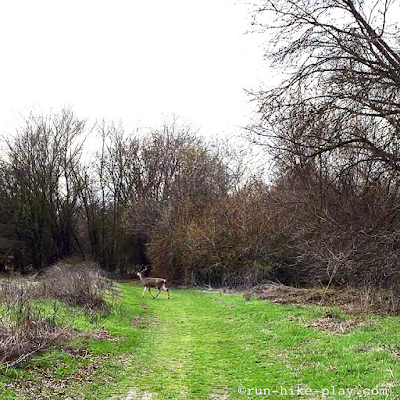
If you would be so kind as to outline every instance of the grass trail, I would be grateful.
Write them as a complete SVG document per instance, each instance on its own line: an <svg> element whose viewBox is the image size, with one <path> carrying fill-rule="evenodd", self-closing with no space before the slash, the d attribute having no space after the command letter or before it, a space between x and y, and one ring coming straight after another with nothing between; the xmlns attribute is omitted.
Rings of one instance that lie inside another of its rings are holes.
<svg viewBox="0 0 400 400"><path fill-rule="evenodd" d="M340 389L355 389L350 398L358 398L356 394L365 389L391 388L390 396L371 396L371 398L400 398L400 392L397 386L400 370L398 361L399 353L398 318L364 317L355 328L346 333L323 331L308 326L314 321L325 316L326 311L315 307L282 306L255 299L246 300L242 295L212 294L194 290L179 290L172 293L171 300L167 301L164 293L155 301L149 295L140 300L139 308L144 309L143 317L149 324L138 354L139 373L132 380L132 385L147 393L151 393L153 399L241 399L251 397L238 394L239 387L268 389L281 392L281 387L288 391L287 397L272 393L268 396L257 396L252 392L252 398L300 398L297 391L290 397L291 388L318 390L335 388L337 396ZM323 398L320 392L305 397L313 400ZM139 296L140 288L129 288L135 298ZM346 316L337 316L346 327ZM345 398L328 395L324 398Z"/></svg>
<svg viewBox="0 0 400 400"><path fill-rule="evenodd" d="M164 292L154 301L148 293L141 299L142 287L131 283L117 285L122 293L115 303L114 310L109 316L94 318L78 308L61 308L56 318L71 324L81 332L97 330L101 338L81 335L73 342L37 355L21 368L0 369L0 400L84 399L89 400L144 400L267 399L342 399L347 398L400 399L400 318L365 315L357 317L346 315L334 309L277 304L239 295L206 292L192 289L172 290L170 301ZM390 389L389 395L357 396L364 389L382 389ZM252 389L251 396L238 394L238 387ZM265 396L259 396L255 389L266 389ZM329 395L315 392L329 388ZM354 390L351 395L343 389ZM333 386L337 395L332 395Z"/></svg>

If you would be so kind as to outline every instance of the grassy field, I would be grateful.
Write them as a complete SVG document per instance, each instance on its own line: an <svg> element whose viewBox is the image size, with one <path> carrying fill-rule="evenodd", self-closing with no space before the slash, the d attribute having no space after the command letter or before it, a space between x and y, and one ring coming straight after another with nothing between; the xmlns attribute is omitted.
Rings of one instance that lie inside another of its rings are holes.
<svg viewBox="0 0 400 400"><path fill-rule="evenodd" d="M399 399L400 355L400 318L367 315L349 316L337 310L311 306L279 305L238 294L212 293L189 289L172 291L170 301L163 292L155 301L148 294L141 300L142 287L127 283L118 285L121 295L115 302L113 312L106 317L87 315L81 309L59 305L59 318L74 325L80 331L73 342L35 356L19 368L2 369L0 377L0 399L183 399L242 399L246 398L299 399L346 398L359 398L364 389L371 390L373 394L363 397L378 399ZM388 389L388 394L373 395L380 389Z"/></svg>

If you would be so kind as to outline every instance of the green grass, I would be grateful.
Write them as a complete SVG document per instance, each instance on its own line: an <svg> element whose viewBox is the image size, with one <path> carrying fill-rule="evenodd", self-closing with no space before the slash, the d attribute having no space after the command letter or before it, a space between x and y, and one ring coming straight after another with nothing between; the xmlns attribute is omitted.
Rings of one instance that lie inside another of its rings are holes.
<svg viewBox="0 0 400 400"><path fill-rule="evenodd" d="M119 285L121 296L114 306L114 311L107 317L91 318L76 308L70 311L70 318L77 328L87 330L94 329L107 331L109 336L102 340L79 336L71 346L87 351L83 357L55 349L37 356L21 369L3 370L0 376L0 386L16 379L20 382L31 382L31 398L80 398L102 400L115 395L114 399L121 398L133 388L137 399L144 393L151 393L154 399L185 399L303 398L297 395L290 396L290 387L312 390L350 388L359 391L363 389L390 388L390 396L371 396L370 398L400 399L398 383L400 375L400 319L392 317L358 316L361 324L344 333L324 331L309 326L313 321L324 317L326 308L277 305L255 299L246 300L242 295L211 293L185 289L172 291L170 301L163 292L155 301L147 293L144 299L139 298L143 288L130 284ZM268 396L244 396L237 393L239 387L276 390L286 389L289 395L272 394ZM15 394L5 386L1 387L0 399L22 399L30 397ZM353 318L334 310L344 322ZM322 399L321 393L304 397L310 399ZM41 386L50 382L54 387L47 391ZM327 396L324 398L349 398L344 396ZM67 382L65 389L57 389L57 381L61 387Z"/></svg>

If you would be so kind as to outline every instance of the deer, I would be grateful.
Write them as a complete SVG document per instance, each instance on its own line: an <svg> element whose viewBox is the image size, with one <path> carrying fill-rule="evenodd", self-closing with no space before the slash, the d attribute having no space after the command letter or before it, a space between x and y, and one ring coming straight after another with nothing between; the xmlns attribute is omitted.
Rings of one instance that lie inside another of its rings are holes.
<svg viewBox="0 0 400 400"><path fill-rule="evenodd" d="M147 288L148 289L150 294L153 298L154 299L156 299L161 292L163 290L167 292L168 294L168 299L170 299L170 295L169 290L166 286L166 279L160 278L152 278L144 277L143 274L147 269L147 267L146 267L141 271L137 272L138 277L139 275L140 280L144 286L144 289L141 297L143 298ZM158 293L155 297L151 292L151 288L156 288L158 289Z"/></svg>

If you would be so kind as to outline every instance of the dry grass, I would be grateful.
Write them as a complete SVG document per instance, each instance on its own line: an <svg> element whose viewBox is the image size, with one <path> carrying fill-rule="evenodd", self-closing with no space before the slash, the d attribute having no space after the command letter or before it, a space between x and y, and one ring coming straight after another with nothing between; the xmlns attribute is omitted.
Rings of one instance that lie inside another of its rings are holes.
<svg viewBox="0 0 400 400"><path fill-rule="evenodd" d="M112 282L103 277L98 267L94 264L85 264L71 265L64 263L55 265L43 273L39 281L33 282L23 278L16 278L4 279L0 281L0 304L1 308L0 331L0 363L7 367L20 365L32 355L57 343L64 342L72 338L78 332L70 327L58 326L54 321L54 317L57 313L57 307L54 303L53 308L44 312L42 308L35 300L42 298L51 298L64 300L73 305L83 306L87 311L107 311L106 293L112 290Z"/></svg>
<svg viewBox="0 0 400 400"><path fill-rule="evenodd" d="M324 317L326 318L319 318L311 322L307 326L316 328L316 329L333 333L339 333L341 334L346 333L353 329L366 325L366 323L362 321L354 320L342 321L339 319L334 318L330 318Z"/></svg>
<svg viewBox="0 0 400 400"><path fill-rule="evenodd" d="M58 342L70 339L74 335L74 330L69 327L59 327L51 324L42 319L35 310L28 308L21 311L20 317L16 320L2 320L0 324L0 363L7 367L14 366L18 366L33 354L46 348Z"/></svg>
<svg viewBox="0 0 400 400"><path fill-rule="evenodd" d="M373 290L370 288L329 288L328 290L320 288L297 288L271 282L263 285L258 286L245 293L245 296L254 296L263 299L269 299L278 304L302 304L306 305L313 304L324 306L336 306L349 313L373 313L398 315L400 312L400 298L395 292L388 290Z"/></svg>
<svg viewBox="0 0 400 400"><path fill-rule="evenodd" d="M140 390L138 387L132 387L128 392L128 393L121 395L116 395L112 396L110 400L150 400L154 398L152 393L145 391Z"/></svg>
<svg viewBox="0 0 400 400"><path fill-rule="evenodd" d="M79 400L87 399L87 395L81 392L81 386L89 385L94 381L109 387L117 387L118 383L113 375L104 372L104 364L111 361L114 368L123 368L132 363L132 355L123 355L117 356L112 361L110 354L86 354L84 349L62 348L73 357L86 358L77 363L77 368L71 373L66 374L61 378L55 376L54 371L54 366L29 365L28 370L35 375L35 379L15 379L11 381L4 386L6 389L14 391L20 398L40 400L70 399ZM131 399L136 399L136 397L131 397Z"/></svg>

